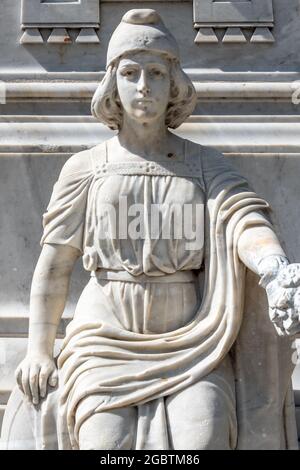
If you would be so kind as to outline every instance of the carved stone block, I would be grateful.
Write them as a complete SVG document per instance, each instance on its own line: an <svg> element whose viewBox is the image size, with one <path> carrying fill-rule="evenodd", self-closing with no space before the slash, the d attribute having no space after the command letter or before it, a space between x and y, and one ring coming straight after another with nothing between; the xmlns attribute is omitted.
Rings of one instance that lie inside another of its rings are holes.
<svg viewBox="0 0 300 470"><path fill-rule="evenodd" d="M71 38L65 40L64 38L69 36L66 28L70 29L75 28L84 28L84 42L100 42L94 28L99 28L100 22L100 0L22 0L21 21L24 32L20 42L23 44L38 43L42 41L37 40L38 34L38 29L45 28L54 28L47 42L68 44L72 42ZM59 34L64 29L67 34ZM80 39L74 42L82 42ZM78 36L81 37L81 30ZM35 30L35 34L31 33ZM61 41L58 37L62 37Z"/></svg>
<svg viewBox="0 0 300 470"><path fill-rule="evenodd" d="M200 35L198 33L195 40L196 43L203 43L207 42L212 43L212 33L217 28L225 28L225 32L222 41L224 43L246 43L247 41L241 28L253 28L253 34L249 42L266 43L274 42L274 38L270 30L274 25L273 5L272 0L233 0L229 1L209 0L194 0L194 25L196 29L199 29Z"/></svg>

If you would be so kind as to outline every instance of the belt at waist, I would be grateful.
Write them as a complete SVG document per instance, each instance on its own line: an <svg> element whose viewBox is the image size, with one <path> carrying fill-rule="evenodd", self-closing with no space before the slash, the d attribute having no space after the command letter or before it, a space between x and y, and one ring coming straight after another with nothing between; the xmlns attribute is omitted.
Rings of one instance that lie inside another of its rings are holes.
<svg viewBox="0 0 300 470"><path fill-rule="evenodd" d="M196 272L192 270L182 271L178 271L174 273L170 274L165 274L157 276L150 276L145 274L135 275L131 274L125 270L120 271L116 271L104 269L100 269L96 271L92 271L91 276L98 279L115 281L119 281L139 283L184 283L195 282L197 277Z"/></svg>

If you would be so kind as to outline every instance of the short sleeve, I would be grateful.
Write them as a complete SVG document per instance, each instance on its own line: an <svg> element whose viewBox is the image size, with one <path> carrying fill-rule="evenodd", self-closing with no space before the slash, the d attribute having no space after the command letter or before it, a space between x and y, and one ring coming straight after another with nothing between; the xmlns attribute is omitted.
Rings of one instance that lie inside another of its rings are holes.
<svg viewBox="0 0 300 470"><path fill-rule="evenodd" d="M235 167L225 158L223 154L216 149L212 147L202 147L201 156L203 176L205 186L208 193L209 193L211 187L216 186L218 179L220 182L220 187L223 187L226 181L229 187L233 181L239 180L240 185L244 185L245 190L252 191L252 189L247 179L241 175L239 173Z"/></svg>
<svg viewBox="0 0 300 470"><path fill-rule="evenodd" d="M93 175L89 152L88 150L77 154L70 158L64 166L57 181L54 186L52 194L47 210L43 216L43 227L44 231L41 240L41 245L46 243L68 245L78 249L83 254L84 234L88 194Z"/></svg>
<svg viewBox="0 0 300 470"><path fill-rule="evenodd" d="M248 179L241 175L235 167L225 158L223 154L213 147L203 147L202 158L202 162L203 176L208 200L214 200L222 193L227 193L227 198L233 197L235 194L246 193L256 194L248 180ZM252 223L271 226L270 217L269 213L270 209L269 205L266 203L265 207L258 210L255 210L243 218L243 222L249 225Z"/></svg>

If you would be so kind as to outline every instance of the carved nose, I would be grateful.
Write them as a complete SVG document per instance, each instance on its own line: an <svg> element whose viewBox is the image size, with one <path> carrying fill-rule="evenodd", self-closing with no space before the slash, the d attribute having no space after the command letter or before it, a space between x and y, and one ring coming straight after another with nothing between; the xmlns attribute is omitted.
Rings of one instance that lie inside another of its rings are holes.
<svg viewBox="0 0 300 470"><path fill-rule="evenodd" d="M147 83L146 76L145 72L143 71L142 70L138 84L138 91L145 95L149 94L150 90L150 89Z"/></svg>

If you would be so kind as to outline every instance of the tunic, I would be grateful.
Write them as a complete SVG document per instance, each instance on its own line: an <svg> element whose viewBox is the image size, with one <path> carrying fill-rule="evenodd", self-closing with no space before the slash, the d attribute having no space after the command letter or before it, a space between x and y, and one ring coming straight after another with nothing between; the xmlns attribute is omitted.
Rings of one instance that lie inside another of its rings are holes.
<svg viewBox="0 0 300 470"><path fill-rule="evenodd" d="M48 210L44 216L44 231L42 243L67 244L80 250L83 257L83 266L88 271L124 271L134 276L145 275L157 278L180 271L199 270L203 261L204 245L204 211L205 193L198 153L198 149L184 141L183 151L175 161L157 162L110 162L106 144L97 145L90 151L79 154L68 162L55 186ZM198 298L193 277L189 274L177 282L156 282L138 283L119 280L114 275L114 282L98 282L99 288L91 291L90 285L83 294L75 313L75 319L82 315L87 319L98 318L138 333L163 333L183 326L194 316ZM187 238L186 234L198 238L198 243ZM85 161L79 169L76 160ZM98 275L91 282L92 286L99 279Z"/></svg>
<svg viewBox="0 0 300 470"><path fill-rule="evenodd" d="M148 407L142 414L152 418L144 424L137 438L140 448L168 448L163 399L217 370L236 340L241 327L244 301L245 269L238 257L237 248L238 239L243 230L253 225L271 225L263 213L269 206L249 188L248 182L238 174L219 153L184 140L184 145L175 162L111 161L106 143L74 156L66 163L56 184L44 221L43 243L67 244L81 250L84 268L92 273L92 278L84 290L77 306L73 321L69 324L58 360L60 379L58 414L58 439L60 449L77 448L80 425L94 413L127 406ZM162 205L162 219L169 231L166 237L163 225L153 226L152 205ZM244 412L250 404L242 380L237 404ZM177 215L182 207L189 207L190 229L186 232L186 226ZM288 446L288 438L282 438L285 417L278 424L278 438L282 447ZM245 415L239 424L253 422L254 427L259 425L261 416L253 413L250 417ZM250 366L249 349L240 348L239 360ZM203 296L198 274L205 259L205 279ZM241 437L240 445L250 446L252 432ZM232 445L236 446L237 426L233 430ZM161 429L161 438L154 443L151 436L158 436L157 429ZM231 388L227 397L235 409ZM289 386L285 381L281 393L286 394ZM244 368L240 367L238 375L244 377ZM263 395L269 384L264 382ZM191 243L191 232L196 236Z"/></svg>
<svg viewBox="0 0 300 470"><path fill-rule="evenodd" d="M95 413L133 405L140 409L136 443L139 449L169 449L163 399L212 375L227 398L232 411L231 447L241 449L297 449L297 437L291 383L292 370L291 339L278 337L270 322L265 294L257 286L258 280L247 275L238 255L238 238L250 226L272 226L265 213L269 205L252 191L245 179L239 175L217 151L185 141L184 150L178 152L178 161L156 162L119 162L108 157L105 143L71 157L63 168L44 218L44 232L42 243L67 244L81 250L85 270L91 271L92 277L82 294L58 356L59 388L47 396L38 410L26 404L20 391L16 387L8 404L3 426L5 440L13 446L15 431L25 424L21 412L28 407L29 420L35 423L33 431L36 449L77 449L79 429L82 423ZM153 204L167 203L162 209L166 227L171 229L169 236L164 236L163 229L153 230L149 211ZM189 208L190 231L176 232L181 225L177 205ZM226 369L229 350L234 373L234 388L229 387L220 371ZM205 265L205 278L203 284L198 274L203 261ZM124 210L124 200L128 203L131 213ZM138 209L143 209L142 215L136 219ZM188 236L192 232L197 235L194 240Z"/></svg>

